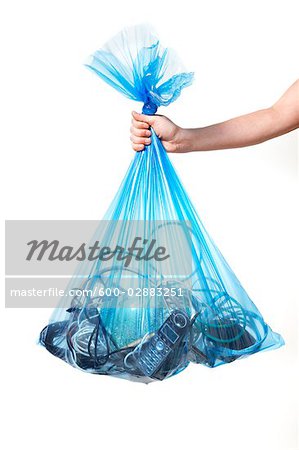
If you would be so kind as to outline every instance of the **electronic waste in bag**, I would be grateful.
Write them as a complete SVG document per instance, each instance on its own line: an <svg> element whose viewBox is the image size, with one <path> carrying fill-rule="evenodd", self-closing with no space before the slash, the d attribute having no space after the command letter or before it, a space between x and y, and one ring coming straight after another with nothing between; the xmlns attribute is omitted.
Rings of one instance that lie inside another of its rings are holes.
<svg viewBox="0 0 299 450"><path fill-rule="evenodd" d="M91 373L115 376L135 381L148 382L167 378L180 372L191 362L213 367L230 362L263 350L278 348L284 344L282 337L271 330L245 291L205 229L181 182L160 140L152 129L152 142L145 150L136 153L116 195L104 218L107 224L96 232L98 241L117 242L127 253L131 262L114 254L112 259L94 261L86 278L82 280L71 303L64 307L64 298L55 310L49 323L40 333L40 343L50 352L73 366ZM155 114L159 106L167 106L179 97L182 89L192 83L193 73L186 73L174 52L163 47L149 26L140 25L123 30L92 55L86 64L88 68L126 97L143 103L143 114ZM165 258L138 258L138 246L130 246L137 236L142 236L145 247L153 242L169 244L171 249ZM79 278L74 275L68 286L77 288Z"/></svg>

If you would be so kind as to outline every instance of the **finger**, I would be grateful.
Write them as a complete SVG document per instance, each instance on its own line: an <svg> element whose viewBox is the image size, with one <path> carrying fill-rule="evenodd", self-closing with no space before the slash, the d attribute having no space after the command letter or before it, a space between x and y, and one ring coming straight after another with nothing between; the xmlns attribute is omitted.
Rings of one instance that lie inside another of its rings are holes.
<svg viewBox="0 0 299 450"><path fill-rule="evenodd" d="M144 150L145 146L144 148L144 145L140 144L132 144L132 146L133 150L138 151L136 152Z"/></svg>
<svg viewBox="0 0 299 450"><path fill-rule="evenodd" d="M132 119L132 126L139 129L148 129L150 125L148 123L144 122L137 121L134 119Z"/></svg>
<svg viewBox="0 0 299 450"><path fill-rule="evenodd" d="M146 129L139 129L132 126L131 125L130 131L132 135L140 137L150 137L151 135L151 134L150 130Z"/></svg>
<svg viewBox="0 0 299 450"><path fill-rule="evenodd" d="M149 145L151 143L151 139L149 138L138 137L134 135L132 135L131 134L130 139L133 143L138 144Z"/></svg>
<svg viewBox="0 0 299 450"><path fill-rule="evenodd" d="M155 116L142 114L138 113L134 111L133 110L132 115L133 119L137 121L138 122L144 122L150 124L148 125L153 125Z"/></svg>

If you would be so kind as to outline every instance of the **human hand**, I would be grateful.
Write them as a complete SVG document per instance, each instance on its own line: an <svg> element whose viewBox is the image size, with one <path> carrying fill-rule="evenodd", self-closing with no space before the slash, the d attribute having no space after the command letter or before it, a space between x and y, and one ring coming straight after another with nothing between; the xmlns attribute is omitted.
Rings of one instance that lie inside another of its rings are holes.
<svg viewBox="0 0 299 450"><path fill-rule="evenodd" d="M150 115L140 114L133 111L132 114L132 121L130 130L131 134L130 138L132 142L132 148L136 151L142 151L145 147L151 143L151 132L149 128L152 127L162 143L167 152L180 152L180 140L181 128L172 122L171 120L164 116L160 115Z"/></svg>

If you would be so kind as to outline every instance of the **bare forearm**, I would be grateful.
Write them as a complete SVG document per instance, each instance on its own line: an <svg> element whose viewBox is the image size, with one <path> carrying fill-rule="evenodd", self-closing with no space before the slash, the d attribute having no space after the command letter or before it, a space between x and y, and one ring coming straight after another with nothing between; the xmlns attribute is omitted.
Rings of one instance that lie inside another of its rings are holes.
<svg viewBox="0 0 299 450"><path fill-rule="evenodd" d="M269 108L228 120L224 122L201 128L193 129L182 129L180 139L181 151L203 151L234 148L249 146L257 144L278 136L290 130L286 130L282 119L280 121L279 113L273 108Z"/></svg>
<svg viewBox="0 0 299 450"><path fill-rule="evenodd" d="M167 151L178 153L185 152L214 150L243 147L257 144L289 132L299 127L299 79L289 87L289 88L282 96L272 107L234 118L226 121L205 127L193 129L184 129L178 126L165 116L148 116L133 112L131 132L131 137L133 149L137 151L143 151L145 146L150 144L150 140L151 133L149 127L151 126L159 137Z"/></svg>

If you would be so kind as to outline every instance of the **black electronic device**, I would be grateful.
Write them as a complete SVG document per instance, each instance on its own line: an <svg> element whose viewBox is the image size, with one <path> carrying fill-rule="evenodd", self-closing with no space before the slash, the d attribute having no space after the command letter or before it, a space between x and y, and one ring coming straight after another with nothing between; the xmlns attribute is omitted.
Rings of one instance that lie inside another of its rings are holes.
<svg viewBox="0 0 299 450"><path fill-rule="evenodd" d="M227 320L225 320L215 324L211 323L205 327L205 334L209 336L210 341L214 342L215 341L219 347L223 347L227 348L231 350L242 350L246 348L250 347L256 343L256 341L246 328L240 324Z"/></svg>
<svg viewBox="0 0 299 450"><path fill-rule="evenodd" d="M237 352L253 346L256 344L256 340L248 330L241 324L228 320L211 322L207 325L203 327L200 337L196 343L192 345L191 357L192 356L192 361L214 367L216 359L219 359L228 363L238 359L241 355L237 353L232 353L235 351ZM230 356L224 352L221 351L225 349L233 350Z"/></svg>
<svg viewBox="0 0 299 450"><path fill-rule="evenodd" d="M190 321L187 315L182 310L174 310L171 314L155 334L149 339L138 349L132 353L130 364L134 361L133 365L140 370L143 375L151 377L159 370L168 357L170 353L176 349L190 330Z"/></svg>

